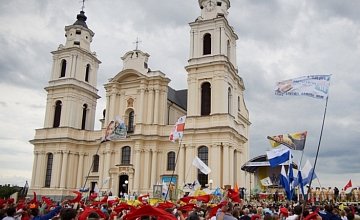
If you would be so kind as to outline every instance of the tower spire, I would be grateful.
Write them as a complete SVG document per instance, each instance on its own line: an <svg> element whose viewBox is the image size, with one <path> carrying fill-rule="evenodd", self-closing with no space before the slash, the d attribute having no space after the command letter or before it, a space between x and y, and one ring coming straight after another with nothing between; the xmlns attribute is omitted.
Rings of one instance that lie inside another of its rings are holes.
<svg viewBox="0 0 360 220"><path fill-rule="evenodd" d="M81 11L84 11L85 5L85 1L87 0L82 0L82 4Z"/></svg>

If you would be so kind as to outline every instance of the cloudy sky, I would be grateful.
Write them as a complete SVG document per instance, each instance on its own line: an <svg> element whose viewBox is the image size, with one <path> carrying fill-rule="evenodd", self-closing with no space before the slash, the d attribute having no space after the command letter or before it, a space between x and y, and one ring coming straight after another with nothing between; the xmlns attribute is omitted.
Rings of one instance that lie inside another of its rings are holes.
<svg viewBox="0 0 360 220"><path fill-rule="evenodd" d="M351 178L354 186L360 186L360 94L359 90L360 80L360 16L358 12L360 1L316 0L232 0L228 18L239 37L237 44L237 61L239 74L244 80L246 88L245 99L252 123L250 134L250 157L254 157L265 153L269 146L266 136L308 130L308 137L303 160L309 159L313 165L319 139L325 105L325 101L304 97L280 97L273 95L274 82L311 74L332 74L329 100L317 167L318 181L314 181L315 185L343 187ZM30 180L33 160L33 146L28 142L34 137L35 129L43 126L45 110L46 94L44 88L50 78L52 59L50 52L56 50L59 44L65 44L64 26L74 23L82 5L81 0L63 0L53 1L31 0L0 0L0 149L0 184L8 183L23 185L26 180ZM141 41L140 49L150 54L149 67L153 70L161 70L172 80L170 84L175 89L187 88L185 67L189 53L189 28L188 23L193 21L201 14L197 0L90 0L86 2L85 14L88 18L87 25L96 33L91 48L102 62L98 74L99 95L105 97L103 85L110 78L116 75L122 68L121 56L135 48L134 42L138 36ZM98 100L97 118L100 119L105 105L105 98ZM296 153L294 158L299 159L301 154Z"/></svg>

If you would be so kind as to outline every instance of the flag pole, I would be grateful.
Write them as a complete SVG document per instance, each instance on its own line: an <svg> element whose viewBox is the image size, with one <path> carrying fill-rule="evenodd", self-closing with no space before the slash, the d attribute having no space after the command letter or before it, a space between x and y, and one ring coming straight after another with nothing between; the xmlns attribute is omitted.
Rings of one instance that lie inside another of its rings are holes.
<svg viewBox="0 0 360 220"><path fill-rule="evenodd" d="M325 120L327 109L328 101L328 97L327 95L326 102L323 117L321 131L320 130L320 135L318 144L317 149L315 160L313 168L313 173L312 171L311 176L309 184L309 189L311 189L311 186L312 182L316 167L318 156L320 148L320 146L322 138L323 131ZM308 189L307 193L303 206L303 210L304 212L307 203L308 193L309 195L309 191Z"/></svg>
<svg viewBox="0 0 360 220"><path fill-rule="evenodd" d="M181 147L182 138L180 139L179 140L179 144L178 151L176 157L175 163L173 171L171 175L169 186L166 193L165 198L164 196L164 201L165 201L169 193L170 185L172 183L172 179L173 179L176 168L176 166L178 162L179 154Z"/></svg>

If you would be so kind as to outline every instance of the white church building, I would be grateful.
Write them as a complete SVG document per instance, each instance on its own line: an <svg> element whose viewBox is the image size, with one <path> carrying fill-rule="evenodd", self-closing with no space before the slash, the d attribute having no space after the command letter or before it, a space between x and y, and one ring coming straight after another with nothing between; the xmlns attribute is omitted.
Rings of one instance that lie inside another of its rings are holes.
<svg viewBox="0 0 360 220"><path fill-rule="evenodd" d="M37 129L34 139L30 141L34 146L34 159L30 191L57 199L70 195L75 195L71 192L87 186L92 191L96 184L103 191L111 191L114 196L124 192L141 194L146 193L152 194L154 185L172 180L176 187L181 189L185 183L191 183L198 179L202 187L218 187L231 186L248 187L244 171L240 167L249 160L249 113L246 107L244 97L244 82L237 68L236 45L238 38L227 18L231 0L198 0L198 4L200 16L190 24L190 55L187 67L187 90L174 90L169 85L170 80L162 71L152 71L148 66L149 54L137 49L123 54L123 68L104 85L106 92L106 106L103 119L95 118L96 107L98 98L97 77L100 61L96 54L90 47L95 33L87 26L84 10L79 13L74 24L65 27L66 42L52 52L53 60L50 79L45 89L47 93L46 113L43 128ZM126 139L101 142L106 126L117 116L123 119L128 131ZM187 116L183 140L180 145L169 141L169 135L177 119L183 115ZM208 176L200 172L191 162L197 156L212 169ZM95 120L102 120L102 130L94 130Z"/></svg>

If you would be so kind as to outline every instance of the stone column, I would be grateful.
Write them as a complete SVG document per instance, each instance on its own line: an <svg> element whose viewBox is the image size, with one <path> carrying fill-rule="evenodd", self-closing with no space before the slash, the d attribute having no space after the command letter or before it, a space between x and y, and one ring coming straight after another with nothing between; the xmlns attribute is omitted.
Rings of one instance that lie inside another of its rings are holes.
<svg viewBox="0 0 360 220"><path fill-rule="evenodd" d="M39 151L39 160L37 165L38 165L39 176L37 176L38 181L38 185L39 187L43 187L45 184L46 167L47 163L46 158L47 160L45 151L41 151L40 153Z"/></svg>
<svg viewBox="0 0 360 220"><path fill-rule="evenodd" d="M69 151L64 151L62 152L63 154L63 158L61 174L60 181L60 188L65 189L66 187L67 174L68 158Z"/></svg>
<svg viewBox="0 0 360 220"><path fill-rule="evenodd" d="M133 190L138 191L139 191L140 187L140 172L141 174L140 161L141 157L140 152L141 154L140 146L135 146L135 150L134 148L135 154L135 174L134 179Z"/></svg>
<svg viewBox="0 0 360 220"><path fill-rule="evenodd" d="M61 156L61 151L57 151L55 152L54 153L54 158L52 170L52 175L50 187L52 188L56 188L59 187L59 181L61 169L61 160L62 160Z"/></svg>
<svg viewBox="0 0 360 220"><path fill-rule="evenodd" d="M188 166L185 168L186 170L185 182L190 181L194 181L196 178L197 180L197 172L198 172L196 168L192 165L192 162L195 156L195 146L191 146L187 145L186 148L186 163L184 163ZM188 172L190 173L187 173Z"/></svg>
<svg viewBox="0 0 360 220"><path fill-rule="evenodd" d="M148 111L147 118L147 124L151 124L153 123L154 109L154 89L152 88L150 89L149 90L148 100L148 104L147 113Z"/></svg>
<svg viewBox="0 0 360 220"><path fill-rule="evenodd" d="M104 179L104 173L105 175L104 167L105 159L104 161L105 156L103 155L105 155L105 151L101 151L103 152L99 152L99 166L98 173L99 175L98 186L101 192L102 184L102 183Z"/></svg>
<svg viewBox="0 0 360 220"><path fill-rule="evenodd" d="M221 163L222 160L221 155L221 148L220 144L213 144L210 149L211 152L209 156L209 167L210 167L212 171L209 175L209 179L212 179L213 181L212 188L221 187L223 186L223 182L221 177L222 175L223 170L221 168L222 164Z"/></svg>
<svg viewBox="0 0 360 220"><path fill-rule="evenodd" d="M111 119L109 117L110 101L110 95L107 95L106 98L106 108L105 121L104 125L105 127L106 129L106 127L109 123Z"/></svg>
<svg viewBox="0 0 360 220"><path fill-rule="evenodd" d="M145 149L144 152L145 153L143 175L144 180L143 185L144 189L147 190L149 189L149 180L151 175L150 166L150 151L147 149Z"/></svg>
<svg viewBox="0 0 360 220"><path fill-rule="evenodd" d="M84 174L83 175L84 167L84 155L86 155L82 152L80 153L79 154L79 162L78 169L77 174L78 172L77 179L77 185L76 183L77 188L79 188L83 187Z"/></svg>
<svg viewBox="0 0 360 220"><path fill-rule="evenodd" d="M228 185L230 184L229 175L230 168L229 155L229 147L228 145L224 145L223 148L223 185Z"/></svg>
<svg viewBox="0 0 360 220"><path fill-rule="evenodd" d="M160 106L159 99L159 92L160 92L157 88L155 91L155 99L154 114L154 124L159 124L159 118L158 120L160 112L159 111L159 104Z"/></svg>
<svg viewBox="0 0 360 220"><path fill-rule="evenodd" d="M234 170L234 148L231 146L229 146L229 177L230 183L233 187L234 186L236 181L234 179L235 175Z"/></svg>
<svg viewBox="0 0 360 220"><path fill-rule="evenodd" d="M109 122L112 120L114 120L115 116L115 111L114 113L115 107L116 97L116 93L112 92L110 96L110 104L109 109L106 110L109 111L109 119L108 123Z"/></svg>
<svg viewBox="0 0 360 220"><path fill-rule="evenodd" d="M109 177L110 177L109 168L110 170L111 155L111 151L110 149L106 149L105 153L104 170L103 180L100 181L103 181ZM107 190L108 188L109 190L109 182L111 181L107 181L107 183L102 186L102 188Z"/></svg>
<svg viewBox="0 0 360 220"><path fill-rule="evenodd" d="M31 187L37 187L36 181L34 180L36 180L36 176L39 176L37 175L37 171L38 155L38 151L34 151L34 160L32 172Z"/></svg>
<svg viewBox="0 0 360 220"><path fill-rule="evenodd" d="M178 185L179 187L183 187L185 182L184 183L185 173L184 165L185 153L185 145L181 145L180 148L179 155L175 155L179 158L178 159L176 166L177 171L178 175Z"/></svg>
<svg viewBox="0 0 360 220"><path fill-rule="evenodd" d="M156 183L157 179L157 151L153 149L152 148L151 163L151 187L150 185L151 189Z"/></svg>
<svg viewBox="0 0 360 220"><path fill-rule="evenodd" d="M141 87L140 90L140 99L138 103L137 101L137 108L135 113L136 117L135 116L136 122L137 124L142 123L144 123L143 118L144 110L143 112L144 96L145 89Z"/></svg>

